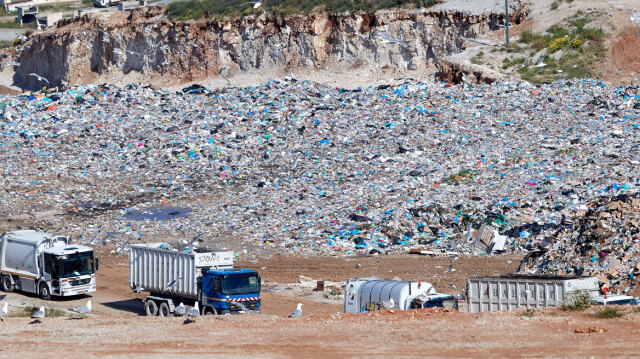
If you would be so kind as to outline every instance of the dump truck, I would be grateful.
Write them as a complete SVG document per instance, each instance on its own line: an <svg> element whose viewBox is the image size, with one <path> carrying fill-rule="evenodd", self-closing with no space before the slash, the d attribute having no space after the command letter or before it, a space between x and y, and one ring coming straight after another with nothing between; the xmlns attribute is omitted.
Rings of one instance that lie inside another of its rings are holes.
<svg viewBox="0 0 640 359"><path fill-rule="evenodd" d="M175 312L175 307L182 303L187 307L198 304L201 314L233 314L250 312L260 313L261 301L260 296L261 280L257 271L233 267L233 251L215 251L207 248L187 249L173 249L163 243L130 245L129 263L130 269L129 284L134 292L146 291L150 294L145 299L145 311L147 316L169 316Z"/></svg>
<svg viewBox="0 0 640 359"><path fill-rule="evenodd" d="M468 278L466 287L468 306L468 311L474 313L488 311L524 309L535 309L547 307L556 307L571 303L578 293L585 293L590 303L595 305L630 304L638 304L634 297L623 295L604 295L600 293L599 281L597 277L558 276L546 275L504 274L496 277L474 277Z"/></svg>
<svg viewBox="0 0 640 359"><path fill-rule="evenodd" d="M449 307L457 310L457 299L450 295L437 293L434 288L430 283L417 281L412 282L408 281L386 280L375 278L361 278L357 279L349 279L346 284L345 289L344 313L363 313L377 310L388 309L397 309L401 310L416 309L434 307Z"/></svg>
<svg viewBox="0 0 640 359"><path fill-rule="evenodd" d="M21 230L3 233L0 237L0 286L3 291L10 292L17 290L29 293L36 293L42 300L47 300L54 296L64 297L91 293L96 291L96 279L95 272L98 268L98 259L94 257L94 253L91 247L69 243L68 237L31 230Z"/></svg>

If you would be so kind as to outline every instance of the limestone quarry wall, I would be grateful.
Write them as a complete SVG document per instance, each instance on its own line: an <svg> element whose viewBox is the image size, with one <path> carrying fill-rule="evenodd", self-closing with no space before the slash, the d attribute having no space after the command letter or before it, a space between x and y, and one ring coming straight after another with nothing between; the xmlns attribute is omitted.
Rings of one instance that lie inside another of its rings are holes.
<svg viewBox="0 0 640 359"><path fill-rule="evenodd" d="M40 89L44 84L29 73L36 73L48 79L51 87L66 84L90 83L99 77L103 79L110 74L139 74L144 82L155 84L181 84L221 76L233 77L255 69L277 69L284 74L293 69L352 68L370 66L410 71L425 72L437 65L439 57L461 51L466 39L474 38L503 22L503 14L487 13L473 16L456 12L379 11L374 14L355 14L343 15L315 14L292 16L278 16L266 13L257 16L218 20L196 20L184 22L172 22L166 19L165 7L149 7L135 10L118 21L106 20L103 16L89 14L82 17L63 19L56 28L34 36L21 49L10 56L22 64L15 69L14 84L25 89ZM394 37L407 43L408 47L384 43L378 35L380 31L388 32Z"/></svg>

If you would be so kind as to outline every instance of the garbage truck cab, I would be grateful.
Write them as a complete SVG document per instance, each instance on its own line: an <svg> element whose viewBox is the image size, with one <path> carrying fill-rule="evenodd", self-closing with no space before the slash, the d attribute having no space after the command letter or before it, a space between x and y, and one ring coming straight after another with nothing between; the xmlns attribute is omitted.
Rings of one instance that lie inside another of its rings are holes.
<svg viewBox="0 0 640 359"><path fill-rule="evenodd" d="M261 281L257 272L252 270L235 268L209 270L207 274L202 277L202 307L213 307L218 314L224 314L243 311L260 312L260 297Z"/></svg>
<svg viewBox="0 0 640 359"><path fill-rule="evenodd" d="M52 296L70 296L90 293L96 291L96 283L95 272L98 266L98 260L94 258L93 248L81 245L69 244L68 237L30 230L23 230L5 233L0 236L0 285L2 290L6 292L17 290L37 294L41 299L48 300Z"/></svg>

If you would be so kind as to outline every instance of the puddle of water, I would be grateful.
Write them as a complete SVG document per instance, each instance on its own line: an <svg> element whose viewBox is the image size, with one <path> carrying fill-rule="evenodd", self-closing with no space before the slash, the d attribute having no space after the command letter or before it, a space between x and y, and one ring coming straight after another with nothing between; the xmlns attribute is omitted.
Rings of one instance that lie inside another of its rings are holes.
<svg viewBox="0 0 640 359"><path fill-rule="evenodd" d="M155 207L137 211L133 210L126 213L123 217L128 220L138 221L145 220L159 221L170 220L178 218L184 218L193 210L189 208L167 207Z"/></svg>

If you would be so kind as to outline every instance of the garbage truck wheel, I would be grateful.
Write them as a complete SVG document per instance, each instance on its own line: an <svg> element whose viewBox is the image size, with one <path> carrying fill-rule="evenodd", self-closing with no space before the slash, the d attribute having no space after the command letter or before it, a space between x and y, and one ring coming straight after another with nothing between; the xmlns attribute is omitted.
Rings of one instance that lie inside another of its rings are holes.
<svg viewBox="0 0 640 359"><path fill-rule="evenodd" d="M12 282L11 284L11 279L9 276L3 275L1 279L1 286L2 291L7 292L12 292L14 288Z"/></svg>
<svg viewBox="0 0 640 359"><path fill-rule="evenodd" d="M162 302L159 307L158 312L158 316L163 317L167 317L170 315L170 311L169 306L167 303L168 302Z"/></svg>
<svg viewBox="0 0 640 359"><path fill-rule="evenodd" d="M152 300L150 299L146 301L145 306L145 311L147 316L156 316L158 313L158 308L157 304Z"/></svg>
<svg viewBox="0 0 640 359"><path fill-rule="evenodd" d="M51 296L51 294L48 286L45 282L41 282L39 286L39 297L43 300L49 300Z"/></svg>

